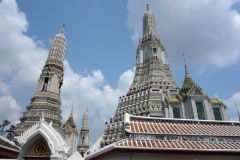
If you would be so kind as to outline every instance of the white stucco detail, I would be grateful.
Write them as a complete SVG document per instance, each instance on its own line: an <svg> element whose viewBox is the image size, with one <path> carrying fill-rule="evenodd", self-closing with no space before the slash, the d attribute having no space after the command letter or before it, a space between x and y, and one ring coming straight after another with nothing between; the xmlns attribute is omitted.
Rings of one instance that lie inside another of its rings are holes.
<svg viewBox="0 0 240 160"><path fill-rule="evenodd" d="M195 101L192 99L191 98L191 102L193 113L194 119L198 119L198 117L196 105Z"/></svg>
<svg viewBox="0 0 240 160"><path fill-rule="evenodd" d="M183 102L181 102L181 106L182 118L185 119L186 119L185 107Z"/></svg>
<svg viewBox="0 0 240 160"><path fill-rule="evenodd" d="M41 118L40 121L33 125L31 127L18 137L18 141L24 148L24 145L34 137L34 136L41 135L47 142L51 151L51 157L59 157L59 155L61 155L60 157L66 157L64 158L65 160L68 154L69 147L59 133L48 123L44 121L44 118ZM19 155L21 160L22 155ZM23 153L24 155L25 151L23 151Z"/></svg>
<svg viewBox="0 0 240 160"><path fill-rule="evenodd" d="M205 98L204 103L204 107L205 115L207 120L211 120L210 109L210 107L208 102Z"/></svg>

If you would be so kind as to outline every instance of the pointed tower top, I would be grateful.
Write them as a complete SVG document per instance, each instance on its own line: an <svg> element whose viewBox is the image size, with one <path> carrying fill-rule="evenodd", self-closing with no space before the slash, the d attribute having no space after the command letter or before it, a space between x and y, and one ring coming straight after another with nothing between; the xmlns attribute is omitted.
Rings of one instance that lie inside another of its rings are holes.
<svg viewBox="0 0 240 160"><path fill-rule="evenodd" d="M147 11L151 10L150 9L148 4L147 3L146 10Z"/></svg>
<svg viewBox="0 0 240 160"><path fill-rule="evenodd" d="M155 18L153 14L150 10L148 3L146 7L146 12L144 13L143 20L143 37L145 34L149 34L150 32L155 34L156 35L157 35L156 26Z"/></svg>
<svg viewBox="0 0 240 160"><path fill-rule="evenodd" d="M81 130L89 130L89 119L88 106L87 109L83 116L83 119L82 126Z"/></svg>
<svg viewBox="0 0 240 160"><path fill-rule="evenodd" d="M88 105L86 111L85 113L88 113Z"/></svg>
<svg viewBox="0 0 240 160"><path fill-rule="evenodd" d="M64 34L64 29L65 25L63 25L62 30L61 28L60 33Z"/></svg>
<svg viewBox="0 0 240 160"><path fill-rule="evenodd" d="M185 75L189 74L188 71L185 59L184 54L183 55L184 62L185 68Z"/></svg>
<svg viewBox="0 0 240 160"><path fill-rule="evenodd" d="M71 115L72 117L74 103L74 99L73 101L71 113L70 117Z"/></svg>
<svg viewBox="0 0 240 160"><path fill-rule="evenodd" d="M72 126L70 127L76 128L76 126L74 122L73 116L73 112L74 100L73 101L71 112L69 117L65 124L64 123L63 127L68 123Z"/></svg>
<svg viewBox="0 0 240 160"><path fill-rule="evenodd" d="M184 64L185 66L185 77L183 85L181 90L183 91L181 92L188 93L188 92L195 84L197 87L197 84L193 81L188 72L188 71L184 55L183 53ZM201 89L200 86L199 88Z"/></svg>

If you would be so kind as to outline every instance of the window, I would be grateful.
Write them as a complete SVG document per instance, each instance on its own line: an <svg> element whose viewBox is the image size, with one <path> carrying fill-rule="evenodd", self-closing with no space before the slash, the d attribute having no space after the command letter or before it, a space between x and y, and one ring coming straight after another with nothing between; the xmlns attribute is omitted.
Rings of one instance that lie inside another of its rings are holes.
<svg viewBox="0 0 240 160"><path fill-rule="evenodd" d="M174 107L173 110L173 117L176 118L181 118L180 109L181 108Z"/></svg>
<svg viewBox="0 0 240 160"><path fill-rule="evenodd" d="M196 102L197 113L198 115L198 119L205 120L206 119L205 116L203 105L203 103L201 102Z"/></svg>
<svg viewBox="0 0 240 160"><path fill-rule="evenodd" d="M222 120L222 118L220 108L213 108L213 112L214 114L215 120Z"/></svg>

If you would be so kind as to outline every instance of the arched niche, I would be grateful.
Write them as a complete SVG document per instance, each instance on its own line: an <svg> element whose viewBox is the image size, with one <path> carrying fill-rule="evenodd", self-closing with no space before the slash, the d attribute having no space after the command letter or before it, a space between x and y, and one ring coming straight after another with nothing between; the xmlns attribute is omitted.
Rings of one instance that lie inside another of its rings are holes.
<svg viewBox="0 0 240 160"><path fill-rule="evenodd" d="M36 159L36 160L39 159L50 160L50 156L52 155L50 146L49 145L49 140L47 140L45 136L43 136L39 131L39 133L35 135L29 139L28 140L24 145L23 143L22 149L22 153L19 155L19 159L29 160Z"/></svg>

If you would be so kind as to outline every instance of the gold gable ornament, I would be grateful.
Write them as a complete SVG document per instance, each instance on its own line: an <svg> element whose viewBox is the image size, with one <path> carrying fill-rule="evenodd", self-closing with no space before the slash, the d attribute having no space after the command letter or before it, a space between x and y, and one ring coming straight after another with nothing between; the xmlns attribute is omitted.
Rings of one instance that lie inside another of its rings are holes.
<svg viewBox="0 0 240 160"><path fill-rule="evenodd" d="M35 147L35 151L38 156L40 156L44 154L46 152L47 148L46 144L42 141Z"/></svg>
<svg viewBox="0 0 240 160"><path fill-rule="evenodd" d="M49 157L51 154L50 148L49 148L47 143L45 139L42 136L41 138L37 140L28 148L26 153L25 156L26 157L37 157L35 156L39 157L37 156L42 157Z"/></svg>

